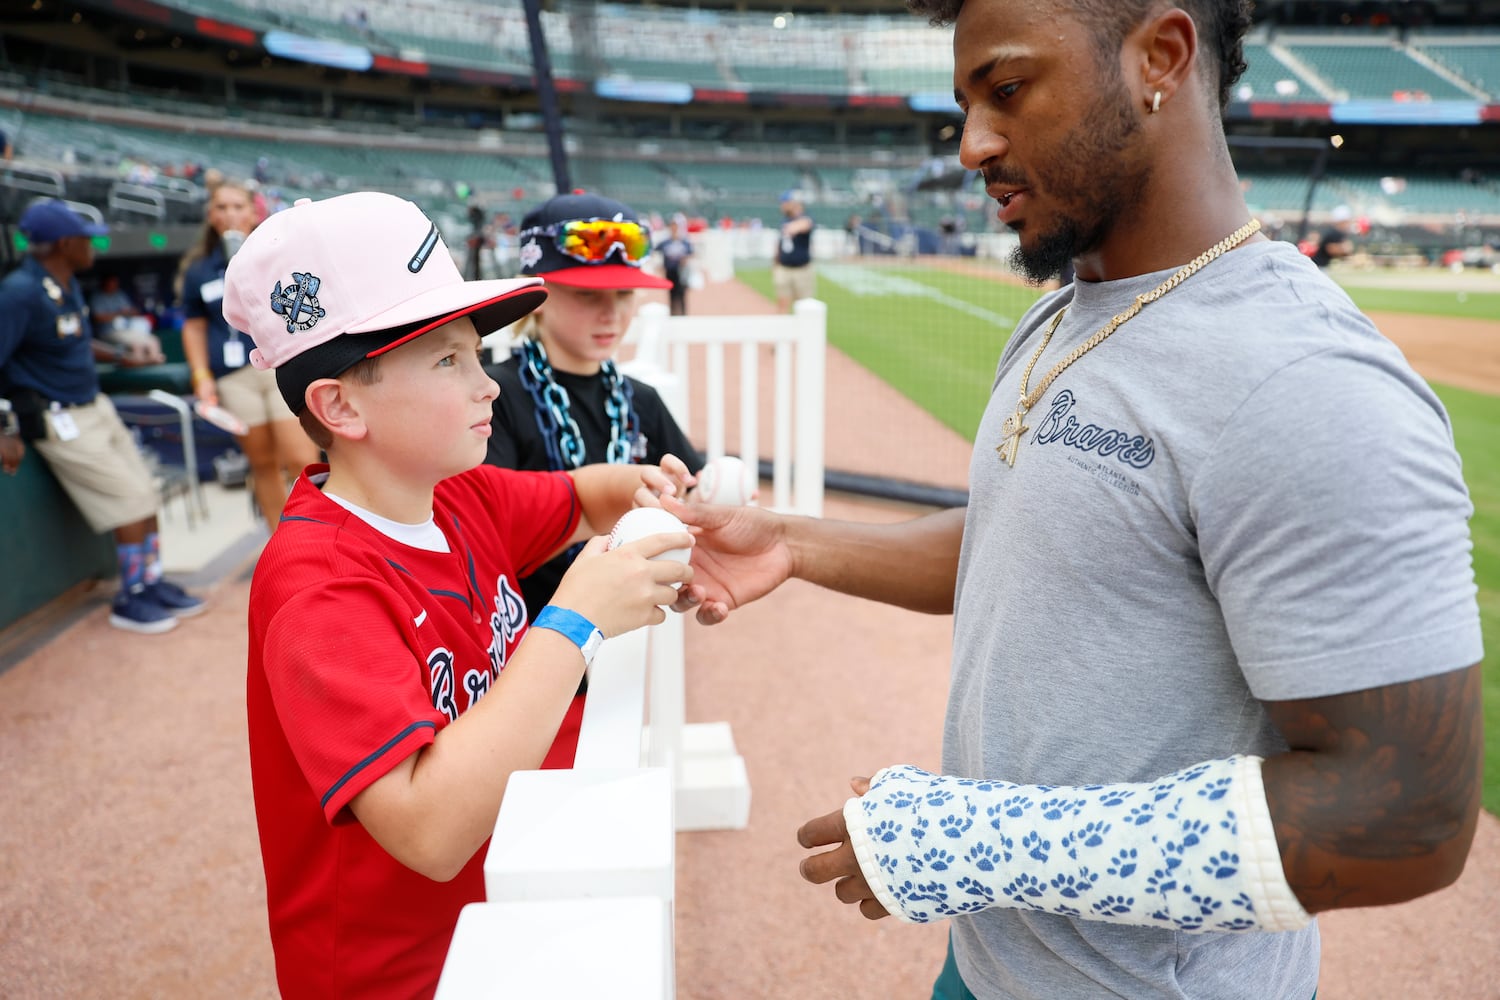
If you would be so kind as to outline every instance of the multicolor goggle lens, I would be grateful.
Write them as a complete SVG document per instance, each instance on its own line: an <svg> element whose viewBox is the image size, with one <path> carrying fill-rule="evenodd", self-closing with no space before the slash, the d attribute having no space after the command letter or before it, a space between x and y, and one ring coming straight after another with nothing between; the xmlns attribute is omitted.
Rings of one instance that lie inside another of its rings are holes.
<svg viewBox="0 0 1500 1000"><path fill-rule="evenodd" d="M627 260L637 262L645 260L651 252L651 240L649 231L637 222L596 219L592 220L572 220L547 227L543 232L554 236L557 249L562 253L576 260L587 263L603 263L618 249Z"/></svg>

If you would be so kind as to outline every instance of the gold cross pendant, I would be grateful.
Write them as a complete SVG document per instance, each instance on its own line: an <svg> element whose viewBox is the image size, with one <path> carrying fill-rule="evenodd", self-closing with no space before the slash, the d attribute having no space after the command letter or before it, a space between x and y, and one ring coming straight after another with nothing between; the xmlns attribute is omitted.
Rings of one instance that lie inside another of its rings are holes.
<svg viewBox="0 0 1500 1000"><path fill-rule="evenodd" d="M1023 424L1026 408L1023 404L1018 404L1017 410L1005 420L1001 429L1002 441L995 449L1008 466L1014 466L1022 436L1030 427Z"/></svg>

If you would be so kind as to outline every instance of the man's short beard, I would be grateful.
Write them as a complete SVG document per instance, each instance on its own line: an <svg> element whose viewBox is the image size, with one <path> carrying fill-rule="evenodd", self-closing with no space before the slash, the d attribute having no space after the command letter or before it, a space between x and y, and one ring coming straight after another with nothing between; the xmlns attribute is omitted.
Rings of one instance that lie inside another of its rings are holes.
<svg viewBox="0 0 1500 1000"><path fill-rule="evenodd" d="M1058 148L1067 149L1067 155L1056 155L1034 166L1034 178L1039 188L1067 206L1050 230L1038 234L1033 247L1018 246L1010 256L1011 265L1031 283L1040 284L1059 275L1070 261L1097 250L1120 222L1123 210L1141 203L1152 174L1149 164L1143 163L1132 149L1140 124L1122 86L1106 90L1089 108Z"/></svg>
<svg viewBox="0 0 1500 1000"><path fill-rule="evenodd" d="M1012 268L1018 272L1031 284L1038 285L1060 275L1073 258L1086 250L1086 235L1076 220L1064 216L1055 229L1042 235L1035 246L1028 249L1024 244L1018 244L1008 257Z"/></svg>

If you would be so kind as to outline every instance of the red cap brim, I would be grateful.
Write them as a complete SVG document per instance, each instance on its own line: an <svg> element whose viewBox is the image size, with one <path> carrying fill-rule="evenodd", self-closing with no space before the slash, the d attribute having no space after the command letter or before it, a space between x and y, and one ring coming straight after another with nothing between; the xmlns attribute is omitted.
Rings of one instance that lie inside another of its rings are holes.
<svg viewBox="0 0 1500 1000"><path fill-rule="evenodd" d="M644 272L638 268L617 264L605 264L570 267L538 274L547 284L590 289L627 289L634 288L657 289L669 289L673 286L669 280Z"/></svg>

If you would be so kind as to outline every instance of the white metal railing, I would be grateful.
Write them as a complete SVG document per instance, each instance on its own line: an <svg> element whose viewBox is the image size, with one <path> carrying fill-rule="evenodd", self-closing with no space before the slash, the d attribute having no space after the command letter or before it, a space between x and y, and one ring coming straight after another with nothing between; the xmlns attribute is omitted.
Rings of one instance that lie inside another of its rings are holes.
<svg viewBox="0 0 1500 1000"><path fill-rule="evenodd" d="M682 830L743 829L748 823L750 792L746 771L727 723L684 723L684 619L670 614L664 624L606 640L589 670L589 686L573 769L515 772L509 781L484 864L486 901L465 906L456 927L435 1000L546 996L558 1000L670 1000L675 996L674 945L675 833ZM687 424L687 348L701 344L709 354L706 393L710 458L724 454L723 350L738 343L741 348L741 454L755 458L759 387L758 344L775 344L773 474L777 507L820 516L823 481L823 361L827 307L806 299L788 316L670 318L659 304L643 307L631 375L653 383L681 423ZM676 354L672 370L663 362Z"/></svg>

